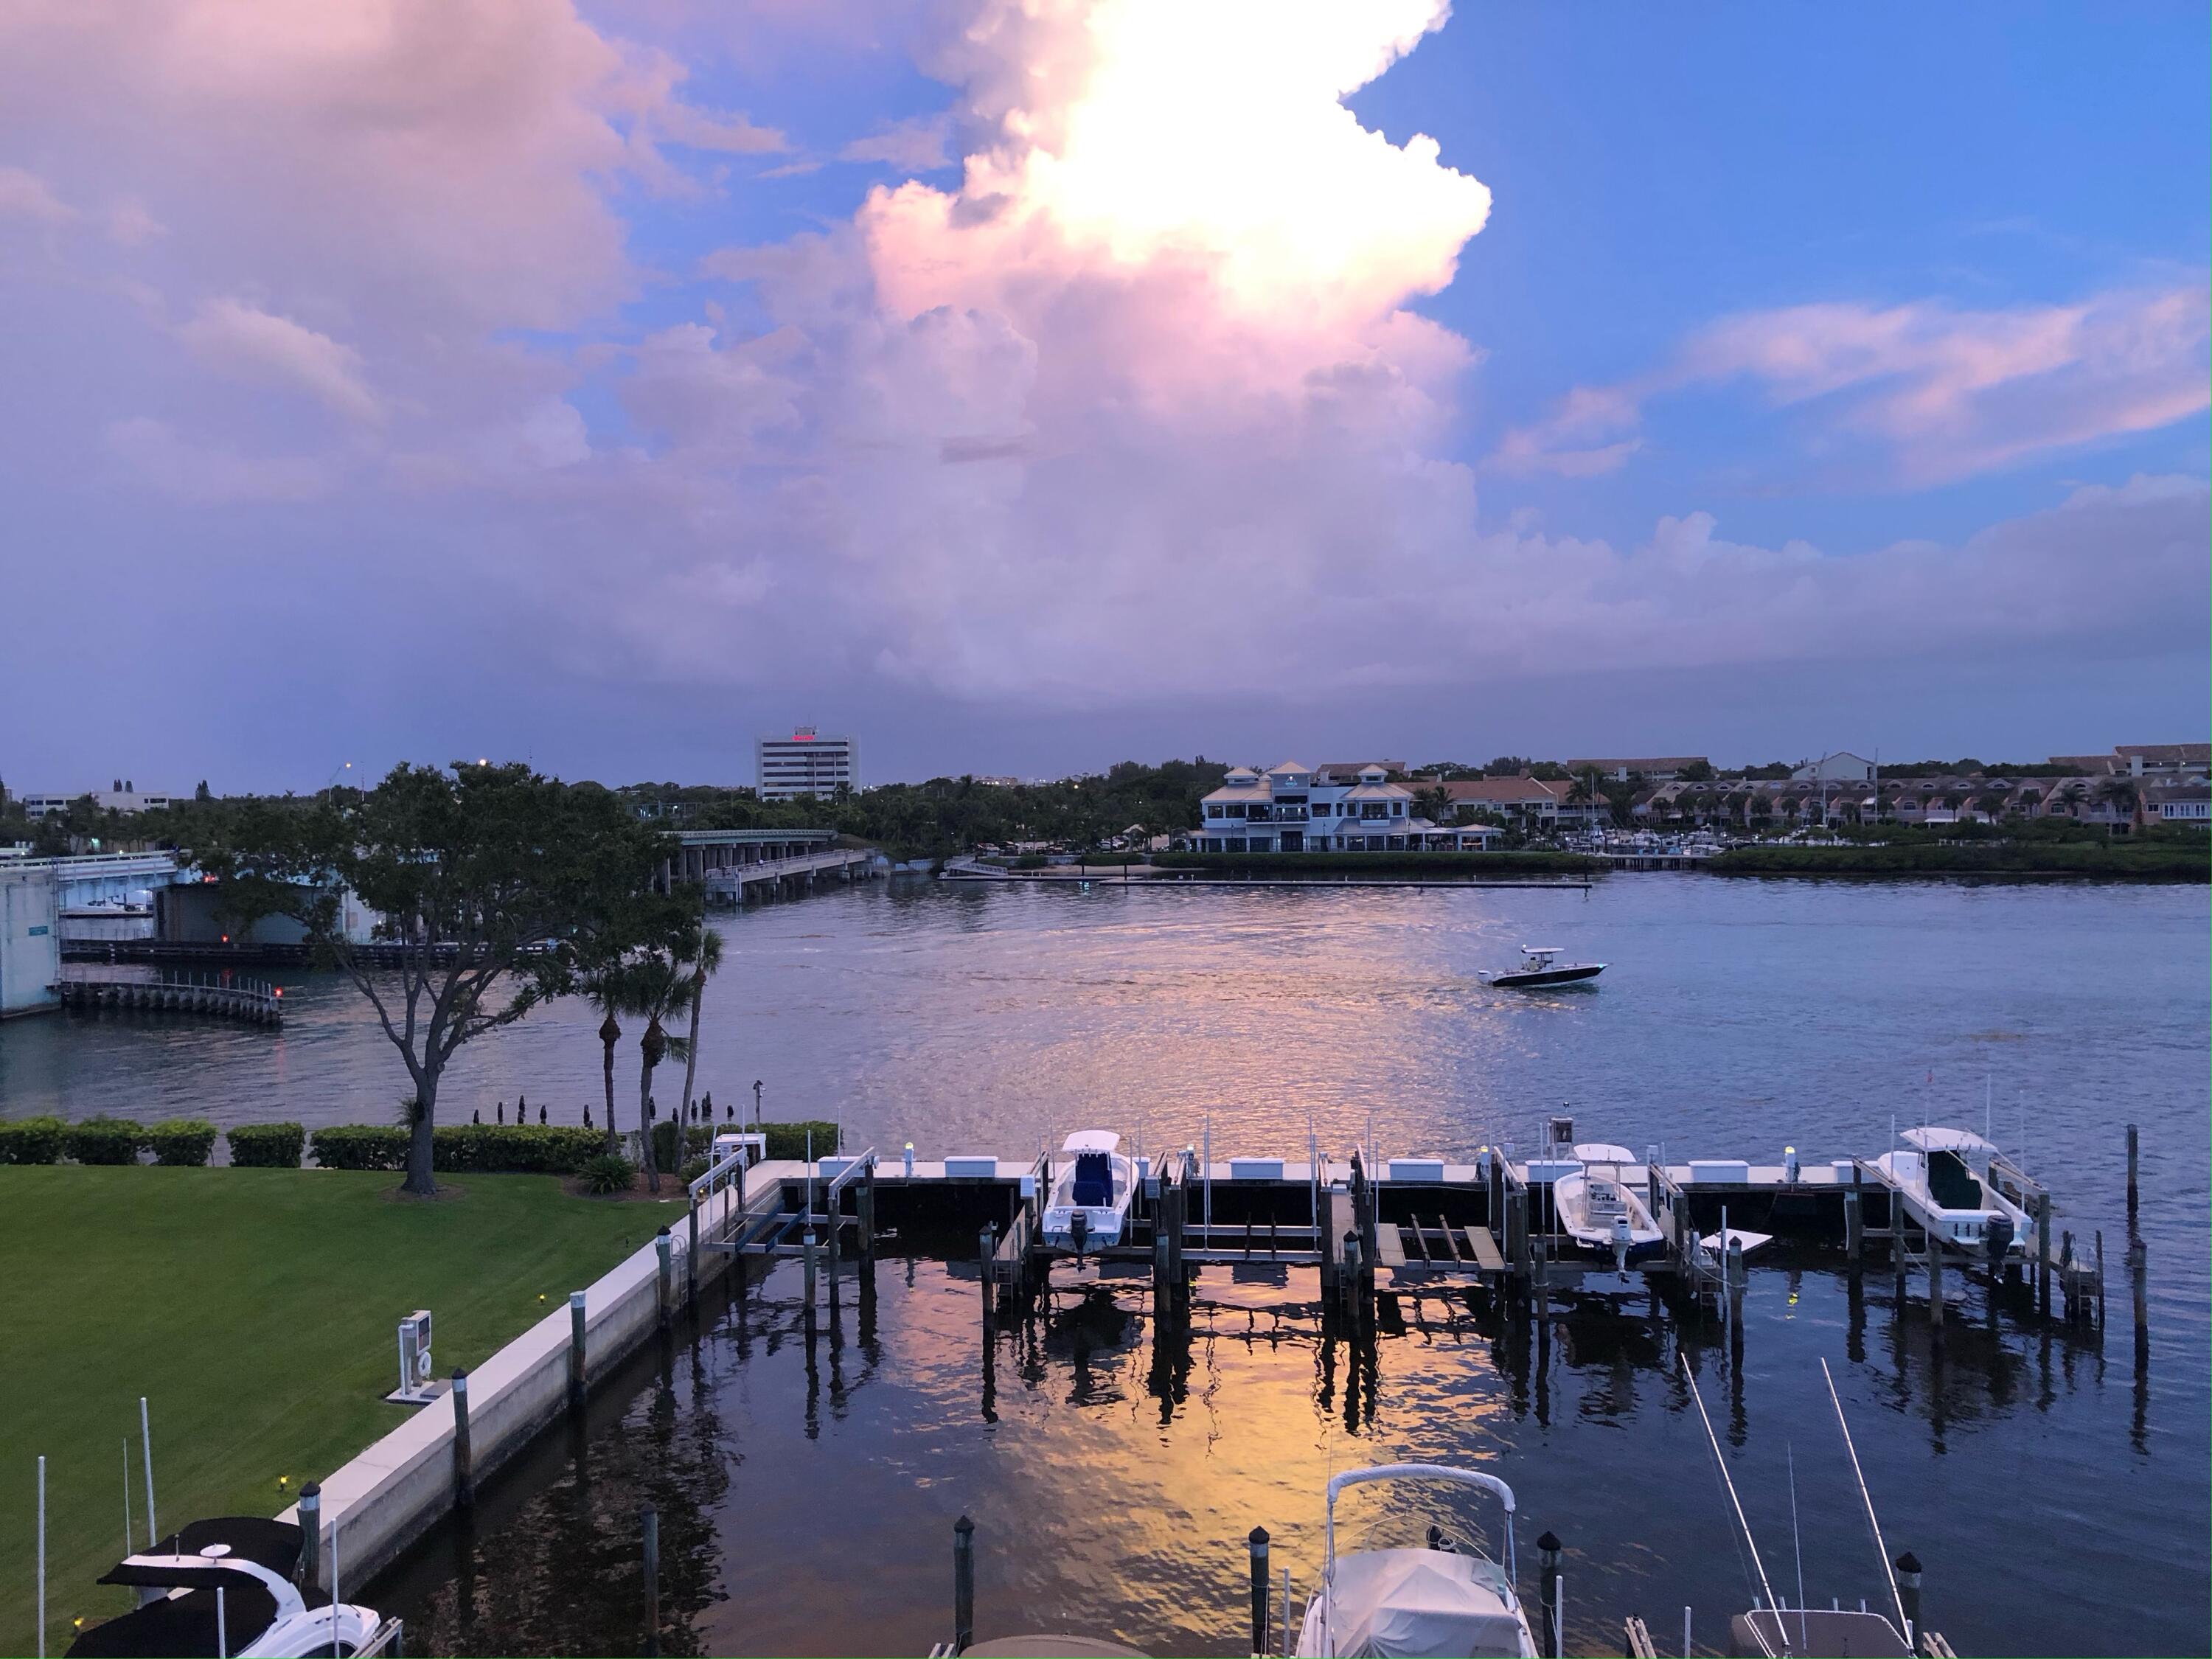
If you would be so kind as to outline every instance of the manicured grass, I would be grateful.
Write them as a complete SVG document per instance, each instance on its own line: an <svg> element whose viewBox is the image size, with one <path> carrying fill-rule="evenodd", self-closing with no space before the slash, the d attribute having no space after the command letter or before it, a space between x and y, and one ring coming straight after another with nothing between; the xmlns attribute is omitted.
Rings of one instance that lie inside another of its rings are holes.
<svg viewBox="0 0 2212 1659"><path fill-rule="evenodd" d="M476 1364L643 1243L681 1205L615 1204L571 1197L553 1176L443 1176L467 1196L429 1204L395 1200L396 1176L373 1171L65 1166L0 1168L0 1251L7 1329L0 1340L0 1653L35 1651L35 1458L47 1457L49 1654L67 1646L73 1617L104 1618L129 1606L128 1593L93 1583L123 1553L123 1440L132 1440L131 1508L137 1547L145 1547L144 1479L137 1452L138 1397L149 1397L159 1521L165 1534L189 1519L228 1513L271 1515L407 1416L380 1396L397 1385L396 1322L414 1307L431 1310L437 1370Z"/></svg>

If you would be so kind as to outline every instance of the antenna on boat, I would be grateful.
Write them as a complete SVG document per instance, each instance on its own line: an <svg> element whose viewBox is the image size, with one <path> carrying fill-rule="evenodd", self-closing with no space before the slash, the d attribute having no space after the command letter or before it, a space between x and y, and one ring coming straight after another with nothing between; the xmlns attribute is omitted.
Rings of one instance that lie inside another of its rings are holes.
<svg viewBox="0 0 2212 1659"><path fill-rule="evenodd" d="M1780 1604L1775 1597L1746 1518L1739 1497L1729 1476L1715 1434L1686 1356L1678 1351L1678 1362L1697 1406L1720 1474L1770 1607L1777 1613L1777 1630L1785 1650L1788 1647L1786 1632L1783 1631Z"/></svg>
<svg viewBox="0 0 2212 1659"><path fill-rule="evenodd" d="M1909 1642L1913 1638L1911 1619L1905 1613L1900 1592L1894 1575L1855 1448L1826 1359L1823 1356L1821 1364L1864 1506L1878 1553L1899 1616L1900 1626Z"/></svg>
<svg viewBox="0 0 2212 1659"><path fill-rule="evenodd" d="M1993 1135L1993 1079L1985 1072L1985 1125L1984 1138L1994 1145Z"/></svg>
<svg viewBox="0 0 2212 1659"><path fill-rule="evenodd" d="M1806 1610L1808 1605L1802 1564L1802 1541L1794 1475L1794 1443L1786 1443L1787 1464L1792 1519L1793 1548L1795 1553L1799 1593L1799 1604L1801 1631L1801 1647L1808 1644Z"/></svg>

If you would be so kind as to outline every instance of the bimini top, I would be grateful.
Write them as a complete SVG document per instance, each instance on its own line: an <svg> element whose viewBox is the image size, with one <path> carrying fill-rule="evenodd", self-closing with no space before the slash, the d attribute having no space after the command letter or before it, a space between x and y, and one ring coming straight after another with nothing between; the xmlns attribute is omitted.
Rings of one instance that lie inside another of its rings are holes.
<svg viewBox="0 0 2212 1659"><path fill-rule="evenodd" d="M1900 1137L1905 1143L1924 1152L1945 1152L1994 1153L2000 1150L1984 1138L1968 1130L1950 1127L1917 1127L1902 1132Z"/></svg>
<svg viewBox="0 0 2212 1659"><path fill-rule="evenodd" d="M1062 1151L1069 1152L1094 1152L1111 1154L1117 1150L1121 1139L1117 1133L1100 1130L1087 1130L1073 1133L1066 1138Z"/></svg>
<svg viewBox="0 0 2212 1659"><path fill-rule="evenodd" d="M1626 1165L1637 1163L1637 1157L1624 1146L1608 1143L1577 1143L1573 1149L1575 1158L1586 1164Z"/></svg>

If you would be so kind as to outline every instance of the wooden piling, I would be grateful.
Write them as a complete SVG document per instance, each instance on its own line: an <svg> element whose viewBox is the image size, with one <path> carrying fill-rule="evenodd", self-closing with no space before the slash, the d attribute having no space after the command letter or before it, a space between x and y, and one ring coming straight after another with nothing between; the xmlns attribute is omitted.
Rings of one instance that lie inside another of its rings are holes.
<svg viewBox="0 0 2212 1659"><path fill-rule="evenodd" d="M975 1523L964 1513L957 1520L954 1528L954 1638L952 1646L956 1655L963 1652L974 1643L974 1542Z"/></svg>
<svg viewBox="0 0 2212 1659"><path fill-rule="evenodd" d="M2136 1238L2128 1246L2128 1259L2130 1275L2134 1324L2139 1334L2148 1328L2147 1302L2147 1244L2140 1238Z"/></svg>
<svg viewBox="0 0 2212 1659"><path fill-rule="evenodd" d="M686 1261L686 1301L690 1309L696 1313L699 1267L698 1206L696 1198L690 1206L688 1215L688 1240Z"/></svg>
<svg viewBox="0 0 2212 1659"><path fill-rule="evenodd" d="M2039 1315L2048 1318L2051 1311L2051 1194L2045 1191L2039 1196L2037 1206L2038 1300Z"/></svg>
<svg viewBox="0 0 2212 1659"><path fill-rule="evenodd" d="M1548 1529L1537 1540L1540 1554L1540 1590L1541 1607L1541 1652L1556 1656L1563 1651L1563 1633L1559 1626L1559 1583L1560 1577L1561 1540Z"/></svg>
<svg viewBox="0 0 2212 1659"><path fill-rule="evenodd" d="M568 1395L570 1409L580 1412L585 1404L586 1376L586 1297L584 1291L572 1291L569 1297L571 1324L568 1376Z"/></svg>
<svg viewBox="0 0 2212 1659"><path fill-rule="evenodd" d="M805 1307L811 1317L817 1302L817 1242L814 1230L811 1224L804 1234L802 1244L803 1258L803 1297Z"/></svg>
<svg viewBox="0 0 2212 1659"><path fill-rule="evenodd" d="M1255 1526L1249 1535L1250 1589L1251 1653L1255 1656L1267 1655L1270 1625L1269 1610L1271 1577L1269 1567L1269 1534L1264 1527Z"/></svg>
<svg viewBox="0 0 2212 1659"><path fill-rule="evenodd" d="M1900 1608L1908 1626L1908 1641L1917 1644L1923 1628L1922 1609L1922 1565L1913 1553L1909 1550L1898 1557L1894 1564L1896 1583Z"/></svg>
<svg viewBox="0 0 2212 1659"><path fill-rule="evenodd" d="M656 1323L665 1333L669 1324L672 1296L672 1241L668 1230L665 1226L658 1230L655 1238L657 1265L656 1295Z"/></svg>
<svg viewBox="0 0 2212 1659"><path fill-rule="evenodd" d="M1863 1261L1863 1171L1854 1160L1851 1188L1844 1196L1847 1255L1856 1268Z"/></svg>
<svg viewBox="0 0 2212 1659"><path fill-rule="evenodd" d="M995 1229L987 1222L979 1232L979 1261L984 1327L987 1333L993 1328L995 1314L994 1273Z"/></svg>
<svg viewBox="0 0 2212 1659"><path fill-rule="evenodd" d="M842 1244L843 1194L841 1190L825 1194L828 1288L830 1299L835 1304L838 1295L838 1275L842 1260Z"/></svg>
<svg viewBox="0 0 2212 1659"><path fill-rule="evenodd" d="M454 1425L453 1469L455 1508L465 1511L473 1506L473 1484L468 1382L466 1369L456 1368L452 1375L451 1393Z"/></svg>
<svg viewBox="0 0 2212 1659"><path fill-rule="evenodd" d="M641 1510L641 1522L646 1627L642 1651L647 1656L656 1656L659 1650L659 1565L658 1516L656 1509L649 1506Z"/></svg>
<svg viewBox="0 0 2212 1659"><path fill-rule="evenodd" d="M875 1176L873 1162L872 1158L860 1178L858 1198L860 1258L864 1266L872 1263L875 1252L875 1222L874 1218Z"/></svg>
<svg viewBox="0 0 2212 1659"><path fill-rule="evenodd" d="M2135 1123L2126 1125L2126 1196L2128 1213L2131 1218L2136 1214L2138 1204L2138 1127Z"/></svg>

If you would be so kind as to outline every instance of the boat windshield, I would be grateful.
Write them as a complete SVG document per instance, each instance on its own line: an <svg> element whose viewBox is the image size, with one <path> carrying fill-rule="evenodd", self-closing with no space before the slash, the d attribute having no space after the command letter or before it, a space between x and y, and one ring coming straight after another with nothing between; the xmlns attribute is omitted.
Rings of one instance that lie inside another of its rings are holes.
<svg viewBox="0 0 2212 1659"><path fill-rule="evenodd" d="M1081 1207L1110 1207L1114 1202L1112 1171L1109 1154L1100 1151L1079 1152L1074 1164L1071 1191L1073 1205Z"/></svg>

